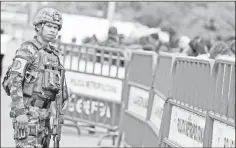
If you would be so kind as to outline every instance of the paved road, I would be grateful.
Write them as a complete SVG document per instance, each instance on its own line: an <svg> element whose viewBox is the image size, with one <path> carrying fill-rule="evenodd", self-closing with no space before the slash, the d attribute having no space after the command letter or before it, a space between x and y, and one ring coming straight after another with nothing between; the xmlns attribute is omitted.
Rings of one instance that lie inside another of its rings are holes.
<svg viewBox="0 0 236 148"><path fill-rule="evenodd" d="M75 128L67 127L63 127L62 130L62 139L61 143L60 143L62 147L96 147L97 145L98 140L101 135L99 134L92 135L92 136L87 134L87 131L82 131L82 133L80 136L77 134L77 130ZM13 131L12 127L11 120L9 117L9 113L10 109L9 106L11 99L11 98L6 95L5 92L1 92L1 147L14 147L13 135ZM8 46L5 58L3 60L3 74L5 74L7 68L12 61L12 59L16 50L16 49L20 47L20 41L12 41L12 42L8 44ZM109 139L105 139L102 144L107 146L111 145L111 140ZM53 142L51 142L50 145L53 146ZM0 90L3 90L2 86ZM1 81L2 83L2 79L1 77Z"/></svg>

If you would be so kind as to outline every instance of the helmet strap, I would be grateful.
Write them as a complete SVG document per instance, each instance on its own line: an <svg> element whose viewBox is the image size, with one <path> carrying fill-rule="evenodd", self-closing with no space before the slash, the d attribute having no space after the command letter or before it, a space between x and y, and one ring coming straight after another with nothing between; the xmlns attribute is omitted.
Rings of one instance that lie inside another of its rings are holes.
<svg viewBox="0 0 236 148"><path fill-rule="evenodd" d="M43 38L43 29L45 25L45 23L41 23L43 24L39 27L41 27L39 31L38 30L38 34L37 41L39 42L43 45L46 45L46 43L44 43ZM39 39L40 37L40 41Z"/></svg>
<svg viewBox="0 0 236 148"><path fill-rule="evenodd" d="M40 33L39 31L39 35L43 36L41 35L43 35L42 32L45 25L45 23L42 23Z"/></svg>

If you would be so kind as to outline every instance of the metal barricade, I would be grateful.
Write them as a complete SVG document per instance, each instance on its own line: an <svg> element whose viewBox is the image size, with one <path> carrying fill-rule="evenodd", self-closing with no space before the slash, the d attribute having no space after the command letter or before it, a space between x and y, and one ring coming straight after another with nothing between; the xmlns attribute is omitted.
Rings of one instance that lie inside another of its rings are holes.
<svg viewBox="0 0 236 148"><path fill-rule="evenodd" d="M209 111L207 115L207 122L206 129L208 129L205 133L205 137L206 137L204 145L206 147L235 147L235 59L231 60L222 57L220 58L215 60L215 63L213 68L210 94L211 96L209 102L213 103L212 104L209 109Z"/></svg>
<svg viewBox="0 0 236 148"><path fill-rule="evenodd" d="M84 45L64 44L64 43L59 46L63 51L65 55L63 59L64 66L66 70L66 78L68 87L71 89L72 93L65 111L65 119L74 122L71 124L63 124L66 126L72 126L77 128L79 133L82 127L90 131L95 131L93 127L102 127L108 129L108 133L101 137L98 143L99 146L103 138L111 136L113 139L113 145L115 141L115 137L117 137L117 131L119 127L120 116L122 103L123 103L122 99L124 82L126 74L126 70L127 58L122 50L118 49L103 47ZM79 125L78 126L78 122L85 123L85 126Z"/></svg>
<svg viewBox="0 0 236 148"><path fill-rule="evenodd" d="M235 147L235 108L232 106L235 106L235 66L234 61L231 61L223 59L212 60L192 58L190 57L177 57L174 65L173 74L173 94L171 98L167 99L164 109L163 118L161 125L161 135L158 140L159 146L172 147Z"/></svg>
<svg viewBox="0 0 236 148"><path fill-rule="evenodd" d="M191 57L184 57L178 56L175 60L172 71L172 92L170 96L165 103L164 108L163 119L161 125L160 135L158 142L159 146L176 147L204 147L204 133L206 132L207 116L207 111L210 105L208 101L209 97L210 87L210 81L214 60L202 59Z"/></svg>
<svg viewBox="0 0 236 148"><path fill-rule="evenodd" d="M203 147L206 118L206 114L199 110L195 109L194 109L189 105L182 102L177 101L173 99L169 98L166 102L165 104L163 118L161 125L160 136L159 137L158 144L162 147L166 146L169 147Z"/></svg>
<svg viewBox="0 0 236 148"><path fill-rule="evenodd" d="M221 115L223 115L230 118L235 119L235 61L233 60L229 60L221 58L222 59L216 59L212 74L213 81L212 82L212 89L211 94L213 95L211 98L215 99L210 101L215 103L211 106L210 110Z"/></svg>
<svg viewBox="0 0 236 148"><path fill-rule="evenodd" d="M154 84L154 88L160 92L166 97L171 95L172 77L172 72L173 64L175 61L176 55L169 53L161 52L158 57L158 61L157 62L155 75Z"/></svg>
<svg viewBox="0 0 236 148"><path fill-rule="evenodd" d="M195 57L182 57L178 56L175 61L173 69L172 88L172 97L176 100L183 103L191 105L192 108L200 109L200 111L205 111L205 113L207 109L211 104L211 103L207 101L209 96L210 87L211 73L213 67L214 61L215 60L209 59L202 59Z"/></svg>
<svg viewBox="0 0 236 148"><path fill-rule="evenodd" d="M127 84L128 88L125 98L127 98L124 117L121 126L125 136L124 140L125 146L132 147L190 147L235 147L235 70L235 62L224 59L210 60L212 59L202 59L191 57L174 56L166 54L159 54L154 75L151 70L151 56L145 60L145 54L140 55L133 53L128 70ZM144 68L139 66L142 61ZM139 97L147 99L134 99ZM145 67L149 64L149 68ZM145 80L148 76L150 78ZM150 84L152 87L150 90ZM152 78L154 83L152 83Z"/></svg>
<svg viewBox="0 0 236 148"><path fill-rule="evenodd" d="M189 57L175 56L168 54L160 54L157 59L156 69L154 71L152 66L155 60L150 57L155 57L151 53L133 52L130 63L129 62L127 81L126 85L128 89L124 97L126 99L124 117L121 123L121 129L124 135L124 145L128 147L187 147L235 147L235 70L235 62L224 59L210 60L212 59L201 59L194 57Z"/></svg>
<svg viewBox="0 0 236 148"><path fill-rule="evenodd" d="M144 134L143 145L145 147L158 147L159 132L163 115L164 105L165 102L170 95L171 91L171 80L172 74L171 70L173 63L175 59L175 55L167 53L160 53L157 59L157 63L155 68L154 81L152 89L150 95L150 100L148 106L148 110L147 114L145 130Z"/></svg>
<svg viewBox="0 0 236 148"><path fill-rule="evenodd" d="M150 96L151 87L152 87L155 62L154 62L156 58L156 54L152 52L137 51L133 51L132 54L131 59L128 66L128 71L127 80L128 78L126 85L127 91L124 97L126 101L125 106L125 110L123 119L121 123L121 131L124 137L124 144L133 147L138 147L142 146L142 142L144 134L145 123L146 121L147 109Z"/></svg>

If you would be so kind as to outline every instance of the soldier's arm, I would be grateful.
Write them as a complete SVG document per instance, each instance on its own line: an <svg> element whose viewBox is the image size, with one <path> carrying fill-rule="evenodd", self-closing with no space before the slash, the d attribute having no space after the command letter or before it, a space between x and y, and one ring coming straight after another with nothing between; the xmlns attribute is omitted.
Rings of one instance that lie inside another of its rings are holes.
<svg viewBox="0 0 236 148"><path fill-rule="evenodd" d="M35 47L34 46L30 44L26 44L26 45L21 46L21 48L17 50L12 64L11 69L9 73L9 77L8 86L10 90L10 94L12 99L11 106L11 111L13 111L14 112L16 116L27 113L26 112L25 107L23 99L23 92L22 85L25 73L25 71L29 62L32 62L35 49L34 49Z"/></svg>

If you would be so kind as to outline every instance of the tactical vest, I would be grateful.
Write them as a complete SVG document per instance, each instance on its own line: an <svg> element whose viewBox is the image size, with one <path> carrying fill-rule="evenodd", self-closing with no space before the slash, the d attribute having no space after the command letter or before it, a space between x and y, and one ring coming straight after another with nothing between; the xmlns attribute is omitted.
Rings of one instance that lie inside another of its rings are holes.
<svg viewBox="0 0 236 148"><path fill-rule="evenodd" d="M36 47L37 51L34 54L34 59L27 67L25 74L25 78L23 84L23 95L26 96L31 97L36 95L33 94L35 94L41 98L53 101L55 100L55 96L58 92L60 89L61 85L61 81L60 72L63 68L60 63L59 57L56 51L52 49L47 49L46 47L42 47L37 41L33 40L32 41L28 41L23 44L30 43L31 43Z"/></svg>

